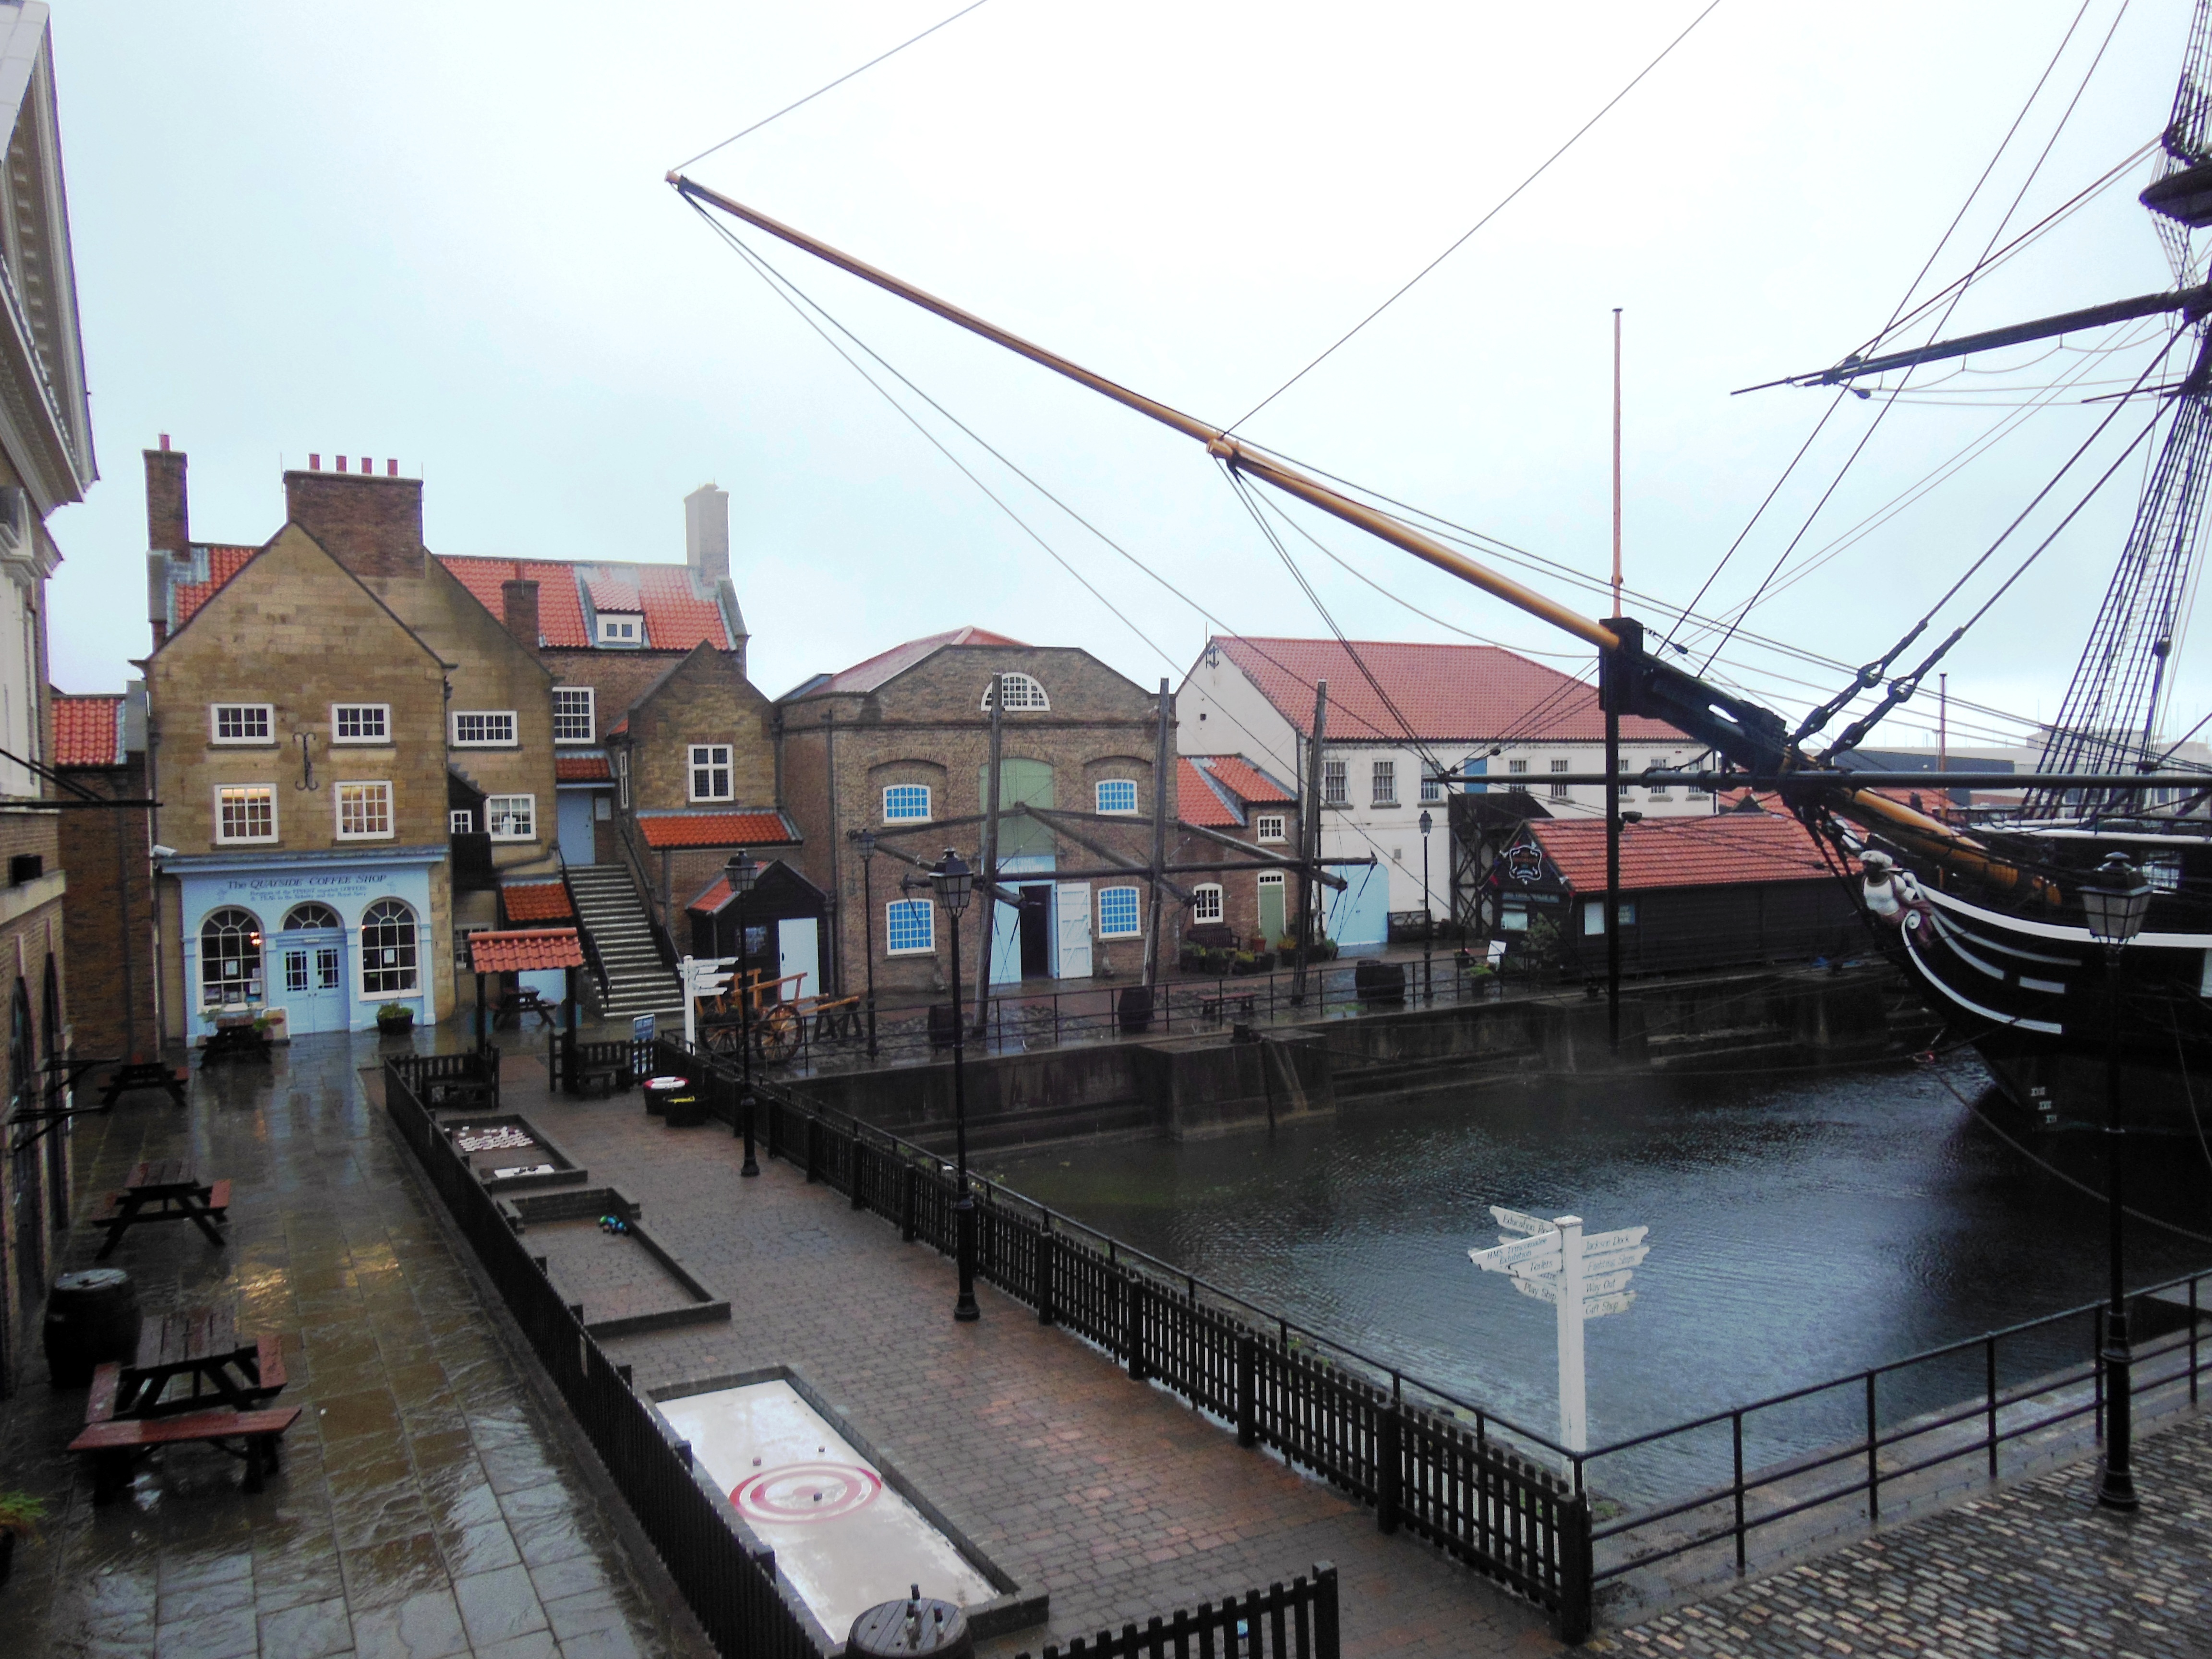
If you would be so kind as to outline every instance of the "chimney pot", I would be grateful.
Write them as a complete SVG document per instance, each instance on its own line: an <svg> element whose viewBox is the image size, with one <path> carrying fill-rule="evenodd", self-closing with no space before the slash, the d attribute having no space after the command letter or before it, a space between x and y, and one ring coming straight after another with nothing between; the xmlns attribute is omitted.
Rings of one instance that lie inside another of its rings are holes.
<svg viewBox="0 0 2212 1659"><path fill-rule="evenodd" d="M715 583L729 578L729 518L727 493L708 483L684 498L687 565Z"/></svg>
<svg viewBox="0 0 2212 1659"><path fill-rule="evenodd" d="M386 465L386 476L395 477L398 476L398 465L396 458L387 459Z"/></svg>
<svg viewBox="0 0 2212 1659"><path fill-rule="evenodd" d="M159 447L161 452L168 452L171 447L171 441L170 434L163 433L159 435Z"/></svg>
<svg viewBox="0 0 2212 1659"><path fill-rule="evenodd" d="M344 473L347 470L347 457L342 453L336 457L336 471L340 473Z"/></svg>
<svg viewBox="0 0 2212 1659"><path fill-rule="evenodd" d="M321 458L319 453L311 453L309 458L309 470L319 471L321 468Z"/></svg>
<svg viewBox="0 0 2212 1659"><path fill-rule="evenodd" d="M374 474L374 457L364 455L360 458L360 471L366 476Z"/></svg>

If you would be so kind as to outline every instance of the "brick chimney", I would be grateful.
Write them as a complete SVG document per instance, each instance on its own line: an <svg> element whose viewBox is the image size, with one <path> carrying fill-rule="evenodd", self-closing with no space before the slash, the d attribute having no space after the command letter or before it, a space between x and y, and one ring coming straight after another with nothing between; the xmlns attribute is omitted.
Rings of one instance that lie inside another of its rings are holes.
<svg viewBox="0 0 2212 1659"><path fill-rule="evenodd" d="M725 580L729 578L729 498L727 493L708 483L684 498L686 525L686 563L690 568L703 573L711 583Z"/></svg>
<svg viewBox="0 0 2212 1659"><path fill-rule="evenodd" d="M185 453L172 449L167 434L160 435L159 448L144 451L149 550L185 553L190 547Z"/></svg>
<svg viewBox="0 0 2212 1659"><path fill-rule="evenodd" d="M364 579L422 576L426 556L422 542L422 482L419 478L378 477L365 467L360 473L289 471L283 474L288 520L300 526L345 567Z"/></svg>
<svg viewBox="0 0 2212 1659"><path fill-rule="evenodd" d="M507 580L501 584L503 622L508 632L535 655L540 646L539 614L539 583L534 580Z"/></svg>

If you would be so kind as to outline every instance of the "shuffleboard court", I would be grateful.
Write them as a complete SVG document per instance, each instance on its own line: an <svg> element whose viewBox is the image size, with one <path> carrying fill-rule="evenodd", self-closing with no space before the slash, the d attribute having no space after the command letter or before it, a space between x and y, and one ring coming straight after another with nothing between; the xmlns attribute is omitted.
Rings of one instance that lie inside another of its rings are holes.
<svg viewBox="0 0 2212 1659"><path fill-rule="evenodd" d="M1000 1593L928 1520L898 1492L787 1382L778 1380L663 1401L659 1409L750 1527L775 1550L776 1562L830 1637L841 1642L857 1614L882 1601L905 1599L914 1584L926 1595L973 1608Z"/></svg>

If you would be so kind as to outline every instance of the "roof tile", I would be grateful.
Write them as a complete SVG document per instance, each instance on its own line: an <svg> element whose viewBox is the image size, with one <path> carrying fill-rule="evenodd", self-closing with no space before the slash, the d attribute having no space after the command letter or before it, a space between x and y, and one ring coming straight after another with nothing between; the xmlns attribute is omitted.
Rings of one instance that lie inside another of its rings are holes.
<svg viewBox="0 0 2212 1659"><path fill-rule="evenodd" d="M1236 797L1246 805L1296 803L1296 793L1274 781L1241 756L1218 756L1205 757L1204 767Z"/></svg>
<svg viewBox="0 0 2212 1659"><path fill-rule="evenodd" d="M507 920L512 923L573 921L574 912L564 883L555 881L540 883L513 884L500 889L501 904Z"/></svg>
<svg viewBox="0 0 2212 1659"><path fill-rule="evenodd" d="M1765 812L1729 811L1703 817L1648 818L1625 827L1621 837L1621 888L1630 891L1711 885L1828 879L1832 874L1811 835L1795 817ZM1533 822L1529 828L1566 881L1579 892L1603 890L1606 882L1605 826L1601 821Z"/></svg>
<svg viewBox="0 0 2212 1659"><path fill-rule="evenodd" d="M1207 828L1235 830L1243 828L1236 813L1223 802L1190 757L1182 757L1177 767L1177 812L1180 821Z"/></svg>
<svg viewBox="0 0 2212 1659"><path fill-rule="evenodd" d="M942 647L961 645L1006 646L1027 648L1022 641L970 626L933 635L904 643L828 677L803 694L807 696L872 692Z"/></svg>
<svg viewBox="0 0 2212 1659"><path fill-rule="evenodd" d="M602 753L587 754L556 755L556 782L611 781L612 775L609 759Z"/></svg>
<svg viewBox="0 0 2212 1659"><path fill-rule="evenodd" d="M248 562L258 549L231 545L209 545L210 580L201 583L179 583L173 591L175 613L173 627L180 629L205 603Z"/></svg>
<svg viewBox="0 0 2212 1659"><path fill-rule="evenodd" d="M563 929L476 933L469 937L472 971L477 973L526 972L584 966L583 954L576 929Z"/></svg>
<svg viewBox="0 0 2212 1659"><path fill-rule="evenodd" d="M503 583L511 580L532 580L539 583L539 633L546 646L584 647L591 644L579 591L575 566L566 562L482 558L439 556L438 562L459 580L494 617L504 617Z"/></svg>
<svg viewBox="0 0 2212 1659"><path fill-rule="evenodd" d="M799 839L781 814L772 811L741 811L731 812L648 814L638 817L639 829L648 847L656 850L671 848L774 845L794 844Z"/></svg>
<svg viewBox="0 0 2212 1659"><path fill-rule="evenodd" d="M64 767L119 765L126 761L122 734L123 696L112 694L82 695L55 693L52 697L55 764Z"/></svg>

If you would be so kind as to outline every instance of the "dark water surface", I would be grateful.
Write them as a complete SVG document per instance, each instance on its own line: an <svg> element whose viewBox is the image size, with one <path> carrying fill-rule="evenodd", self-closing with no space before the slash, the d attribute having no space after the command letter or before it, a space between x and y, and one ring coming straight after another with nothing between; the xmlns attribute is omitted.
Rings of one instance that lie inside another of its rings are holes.
<svg viewBox="0 0 2212 1659"><path fill-rule="evenodd" d="M992 1159L988 1169L1022 1193L1407 1373L1545 1432L1557 1426L1553 1312L1468 1261L1468 1248L1498 1242L1486 1206L1583 1216L1589 1231L1648 1224L1650 1255L1634 1277L1635 1305L1587 1328L1590 1443L1602 1443L2098 1299L2106 1285L2106 1207L1995 1134L1959 1097L1973 1101L2045 1162L2103 1192L2102 1136L2026 1139L1970 1054L1934 1066L1737 1077L1549 1080L1347 1109L1335 1121L1210 1140L1082 1146ZM2141 1137L2131 1141L2129 1199L2141 1210L2212 1237L2212 1164L2194 1139ZM2212 1265L2212 1244L2130 1220L2128 1279L2136 1285ZM1767 1456L1849 1437L1864 1398L1859 1393L1750 1431ZM1883 1420L1979 1391L1980 1359L1885 1382ZM2007 1352L2006 1380L2039 1374L2087 1353L2087 1325Z"/></svg>

